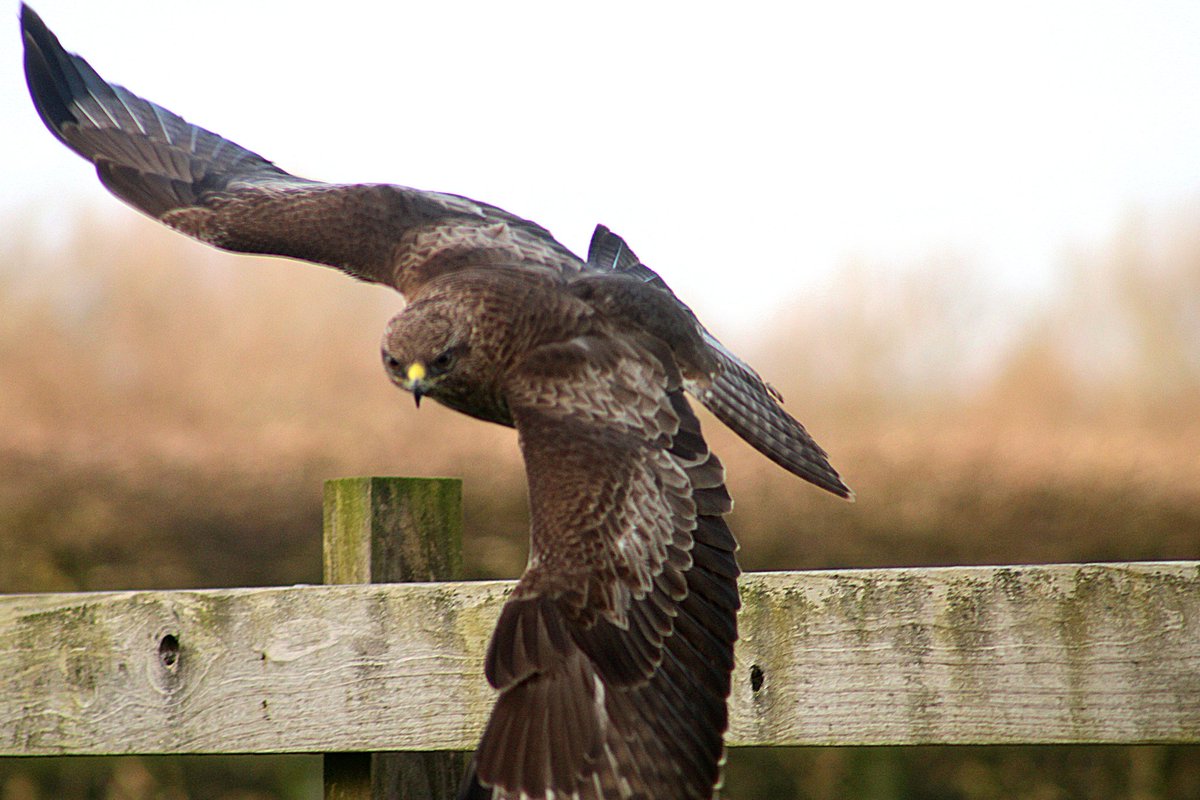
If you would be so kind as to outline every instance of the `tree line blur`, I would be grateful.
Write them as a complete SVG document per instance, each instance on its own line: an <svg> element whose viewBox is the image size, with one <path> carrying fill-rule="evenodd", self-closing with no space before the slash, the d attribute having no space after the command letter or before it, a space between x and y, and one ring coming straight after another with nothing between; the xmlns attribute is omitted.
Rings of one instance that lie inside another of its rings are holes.
<svg viewBox="0 0 1200 800"><path fill-rule="evenodd" d="M0 592L18 592L284 584L320 581L321 480L348 474L462 475L466 482L466 565L471 577L516 577L524 563L527 532L523 474L513 434L426 404L419 411L385 379L377 354L380 332L401 301L391 290L354 284L332 271L286 261L221 255L128 214L81 213L63 230L34 215L6 221L0 259ZM962 254L938 254L911 264L850 263L825 288L784 303L755 340L728 341L780 389L860 497L851 506L783 474L706 417L706 432L728 467L744 569L1200 558L1200 200L1172 212L1134 214L1110 239L1065 250L1052 290L1032 300L1003 293ZM730 758L726 793L733 798L1190 798L1200 796L1200 758L1194 748L932 748L739 751ZM47 798L306 798L320 795L313 760L293 757L222 767L219 759L151 759L0 762L0 800Z"/></svg>

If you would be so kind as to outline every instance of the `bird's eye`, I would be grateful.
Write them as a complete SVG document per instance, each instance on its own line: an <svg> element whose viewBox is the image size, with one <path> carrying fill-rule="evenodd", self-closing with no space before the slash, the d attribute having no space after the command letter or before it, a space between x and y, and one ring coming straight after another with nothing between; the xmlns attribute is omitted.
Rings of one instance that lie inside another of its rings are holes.
<svg viewBox="0 0 1200 800"><path fill-rule="evenodd" d="M445 350L429 363L434 370L443 371L449 368L453 363L455 359L455 354L453 350Z"/></svg>
<svg viewBox="0 0 1200 800"><path fill-rule="evenodd" d="M401 365L399 361L387 351L383 351L382 355L384 363L387 369L395 372L399 371Z"/></svg>

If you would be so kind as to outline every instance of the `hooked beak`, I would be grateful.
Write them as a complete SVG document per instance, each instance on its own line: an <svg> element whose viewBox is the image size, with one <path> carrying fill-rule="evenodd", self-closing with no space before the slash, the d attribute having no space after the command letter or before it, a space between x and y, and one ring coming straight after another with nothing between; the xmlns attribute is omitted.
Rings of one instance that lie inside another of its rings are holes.
<svg viewBox="0 0 1200 800"><path fill-rule="evenodd" d="M416 361L407 366L402 386L413 394L416 405L419 409L421 399L425 392L425 388L424 379L427 373L424 363Z"/></svg>

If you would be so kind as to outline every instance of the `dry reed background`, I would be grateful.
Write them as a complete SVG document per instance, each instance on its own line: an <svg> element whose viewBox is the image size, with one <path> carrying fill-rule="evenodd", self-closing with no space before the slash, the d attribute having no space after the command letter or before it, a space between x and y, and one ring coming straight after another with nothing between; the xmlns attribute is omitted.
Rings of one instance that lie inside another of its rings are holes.
<svg viewBox="0 0 1200 800"><path fill-rule="evenodd" d="M514 436L429 405L418 411L385 380L376 355L383 324L400 306L396 294L282 260L236 258L210 251L120 211L83 214L52 238L40 216L5 220L0 262L0 592L254 585L320 581L320 480L344 474L462 475L466 480L467 567L473 577L517 575L525 559L524 483ZM911 265L850 263L836 285L785 304L757 341L732 341L779 387L860 495L850 506L791 479L708 420L708 433L729 467L744 567L749 569L1200 558L1200 201L1172 211L1136 214L1110 239L1065 251L1053 291L1031 303L1004 296L961 255L939 255ZM731 758L727 794L733 798L962 798L1200 798L1200 754L1191 747L1083 748L931 748L740 751ZM319 778L313 758L0 761L0 800L198 798L252 800L319 797Z"/></svg>

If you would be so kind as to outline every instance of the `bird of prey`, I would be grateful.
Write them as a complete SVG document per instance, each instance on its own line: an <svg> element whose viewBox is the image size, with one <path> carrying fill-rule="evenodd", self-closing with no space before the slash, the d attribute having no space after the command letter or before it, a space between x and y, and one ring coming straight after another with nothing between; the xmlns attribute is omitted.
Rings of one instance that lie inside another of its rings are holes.
<svg viewBox="0 0 1200 800"><path fill-rule="evenodd" d="M224 250L292 257L333 267L359 279L393 286L409 302L384 333L383 358L389 376L399 387L477 418L516 428L526 467L531 515L529 565L505 605L488 649L484 672L500 695L459 794L469 800L628 798L696 800L713 797L719 783L738 608L736 542L722 517L732 508L722 465L706 444L685 392L694 396L751 445L792 473L843 497L853 497L821 450L757 373L713 338L657 274L640 262L619 236L599 226L583 261L535 223L466 197L385 184L334 184L305 179L100 77L84 59L67 52L34 11L21 8L27 81L38 113L54 136L94 165L102 183L117 197L174 229Z"/></svg>

